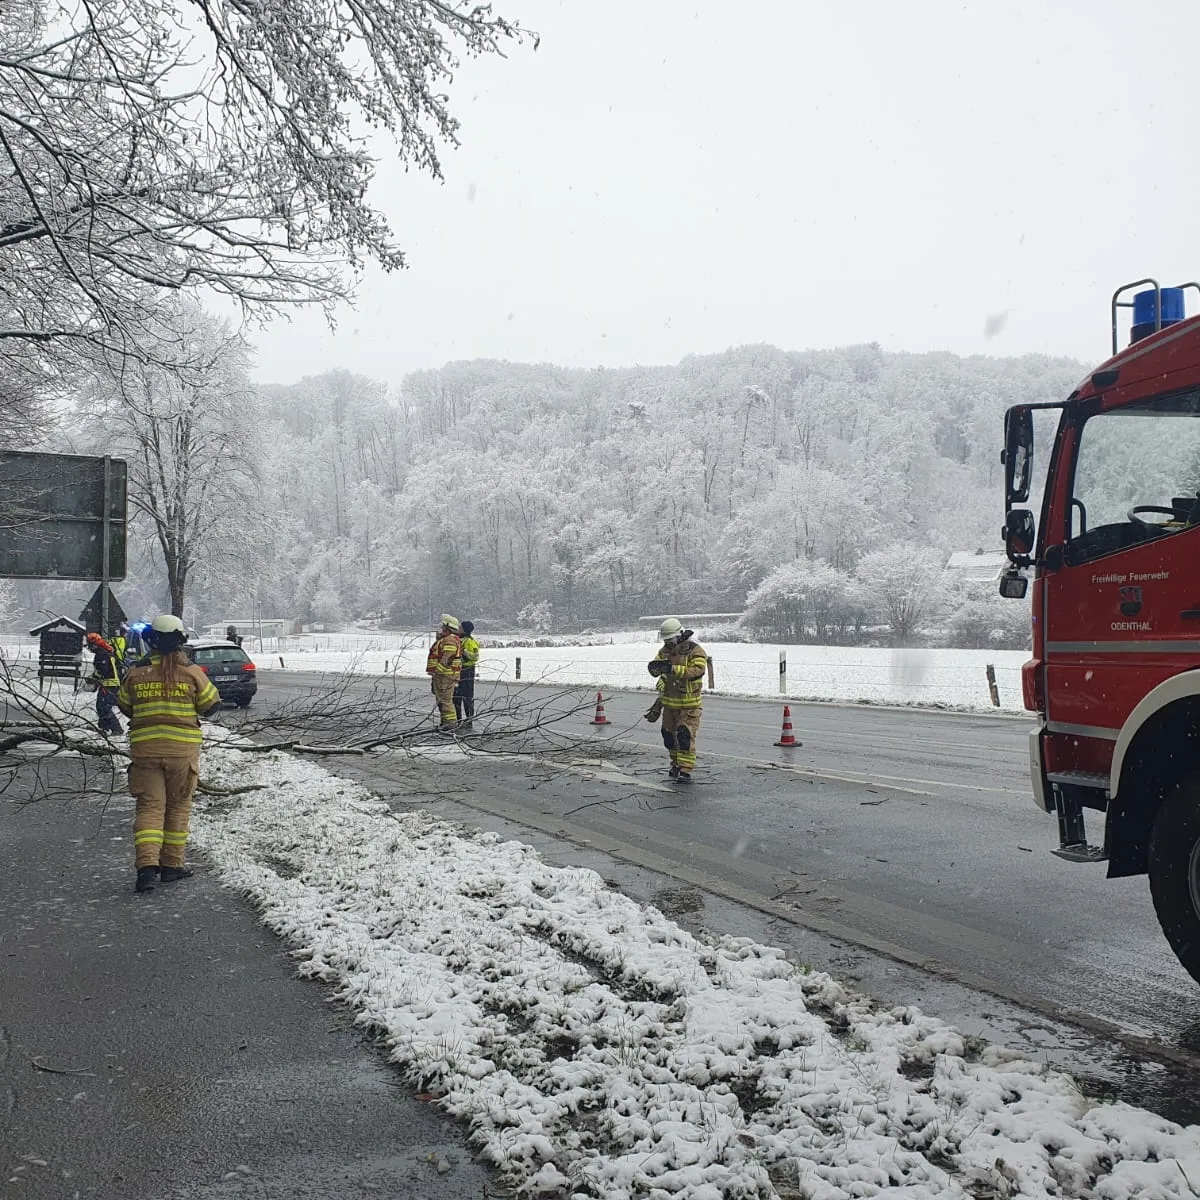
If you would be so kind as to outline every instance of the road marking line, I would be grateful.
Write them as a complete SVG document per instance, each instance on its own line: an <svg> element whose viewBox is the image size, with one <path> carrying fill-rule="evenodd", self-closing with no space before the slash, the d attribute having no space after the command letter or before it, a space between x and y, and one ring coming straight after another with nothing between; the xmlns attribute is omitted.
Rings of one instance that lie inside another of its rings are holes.
<svg viewBox="0 0 1200 1200"><path fill-rule="evenodd" d="M591 760L555 761L546 764L553 770L570 771L591 780L623 786L630 786L672 795L680 795L679 788L655 782L640 780L613 767L605 765L602 759ZM526 762L539 760L542 756L535 753L516 753L488 754L488 759Z"/></svg>
<svg viewBox="0 0 1200 1200"><path fill-rule="evenodd" d="M852 776L823 771L813 768L805 768L773 763L758 763L766 771L778 770L822 780L828 780L853 783L869 786L881 787L887 790L897 791L913 795L933 797L936 793L902 786L883 781L894 777L866 775Z"/></svg>
<svg viewBox="0 0 1200 1200"><path fill-rule="evenodd" d="M984 785L962 784L949 781L863 773L843 774L823 772L818 769L797 767L792 765L711 750L704 752L704 756L748 763L766 769L777 769L834 780L854 783L877 784L892 790L927 796L937 795L928 791L897 785L908 784L939 788L993 793L1021 798L1027 796L1024 792ZM606 740L621 742L643 749L654 749L653 744L626 738L605 739L599 734L586 734L581 736L597 741Z"/></svg>

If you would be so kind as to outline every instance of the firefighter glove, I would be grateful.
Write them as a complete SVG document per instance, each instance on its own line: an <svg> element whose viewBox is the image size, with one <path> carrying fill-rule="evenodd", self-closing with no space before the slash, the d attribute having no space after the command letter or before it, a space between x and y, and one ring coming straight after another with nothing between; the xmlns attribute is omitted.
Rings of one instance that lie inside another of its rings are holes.
<svg viewBox="0 0 1200 1200"><path fill-rule="evenodd" d="M671 665L668 661L661 659L653 659L648 665L648 669L651 674L657 676L669 673Z"/></svg>

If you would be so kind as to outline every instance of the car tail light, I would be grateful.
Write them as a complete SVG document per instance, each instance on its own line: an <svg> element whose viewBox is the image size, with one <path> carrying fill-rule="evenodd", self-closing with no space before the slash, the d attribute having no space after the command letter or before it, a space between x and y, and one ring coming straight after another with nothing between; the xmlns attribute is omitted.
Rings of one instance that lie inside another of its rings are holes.
<svg viewBox="0 0 1200 1200"><path fill-rule="evenodd" d="M242 665L242 671L252 671L256 670L254 662L247 662Z"/></svg>
<svg viewBox="0 0 1200 1200"><path fill-rule="evenodd" d="M206 674L210 673L209 672L209 667L203 665L199 665L199 669Z"/></svg>
<svg viewBox="0 0 1200 1200"><path fill-rule="evenodd" d="M1045 712L1045 703L1043 661L1037 658L1033 658L1024 663L1021 670L1023 705L1028 710L1038 712Z"/></svg>

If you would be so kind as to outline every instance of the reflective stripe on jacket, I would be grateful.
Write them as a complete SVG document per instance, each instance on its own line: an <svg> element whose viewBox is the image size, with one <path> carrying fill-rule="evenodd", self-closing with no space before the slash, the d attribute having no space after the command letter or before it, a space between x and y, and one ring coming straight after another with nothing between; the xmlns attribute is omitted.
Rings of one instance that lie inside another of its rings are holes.
<svg viewBox="0 0 1200 1200"><path fill-rule="evenodd" d="M462 662L462 642L458 635L450 633L437 638L429 652L426 670L428 674L458 678L461 672Z"/></svg>
<svg viewBox="0 0 1200 1200"><path fill-rule="evenodd" d="M701 707L701 693L707 666L707 653L696 643L690 641L679 647L661 648L656 656L656 660L665 660L671 664L671 671L659 677L663 684L661 698L664 707L676 709Z"/></svg>
<svg viewBox="0 0 1200 1200"><path fill-rule="evenodd" d="M130 719L130 748L132 758L190 756L198 752L202 739L198 716L220 706L220 694L203 671L191 664L176 665L176 683L170 694L164 694L162 656L153 653L148 662L143 661L130 669L121 683L117 698L119 707Z"/></svg>
<svg viewBox="0 0 1200 1200"><path fill-rule="evenodd" d="M461 647L462 653L462 667L474 669L478 663L481 650L480 643L473 636L469 635L462 639Z"/></svg>
<svg viewBox="0 0 1200 1200"><path fill-rule="evenodd" d="M93 673L100 686L116 689L120 681L114 656L104 649L100 648L95 650L93 661Z"/></svg>

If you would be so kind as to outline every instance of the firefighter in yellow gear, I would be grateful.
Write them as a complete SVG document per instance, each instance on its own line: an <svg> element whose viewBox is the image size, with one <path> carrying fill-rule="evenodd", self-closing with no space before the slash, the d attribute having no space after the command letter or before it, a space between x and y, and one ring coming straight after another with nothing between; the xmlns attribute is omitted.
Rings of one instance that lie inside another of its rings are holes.
<svg viewBox="0 0 1200 1200"><path fill-rule="evenodd" d="M649 673L660 681L662 713L661 735L670 757L669 777L681 784L690 784L696 761L696 747L702 711L701 693L708 662L706 652L693 639L693 631L684 628L679 620L673 617L665 619L660 628L663 645L656 656L648 665Z"/></svg>
<svg viewBox="0 0 1200 1200"><path fill-rule="evenodd" d="M460 622L462 661L460 677L453 694L453 702L457 718L461 723L462 728L470 729L473 725L474 709L474 694L476 671L481 652L480 643L473 637L474 623L468 620Z"/></svg>
<svg viewBox="0 0 1200 1200"><path fill-rule="evenodd" d="M96 687L96 706L98 726L103 733L120 735L124 730L116 714L117 694L120 683L115 650L112 644L96 632L89 632L86 636L86 641L93 654L93 671L88 680Z"/></svg>
<svg viewBox="0 0 1200 1200"><path fill-rule="evenodd" d="M440 715L440 732L452 733L456 726L456 714L453 696L461 674L462 662L462 644L459 621L451 614L442 614L439 635L431 647L428 655L426 671L431 677L432 691L437 703Z"/></svg>
<svg viewBox="0 0 1200 1200"><path fill-rule="evenodd" d="M127 632L127 626L123 621L110 642L113 651L114 663L118 676L123 677L129 665L132 665L129 659Z"/></svg>
<svg viewBox="0 0 1200 1200"><path fill-rule="evenodd" d="M136 892L149 892L157 882L170 883L192 876L185 863L192 800L199 780L199 761L202 738L199 719L220 709L220 695L205 673L189 662L183 649L187 635L179 618L168 613L155 618L146 636L151 656L130 669L121 682L117 695L117 704L130 721L129 790L136 800L134 824Z"/></svg>

